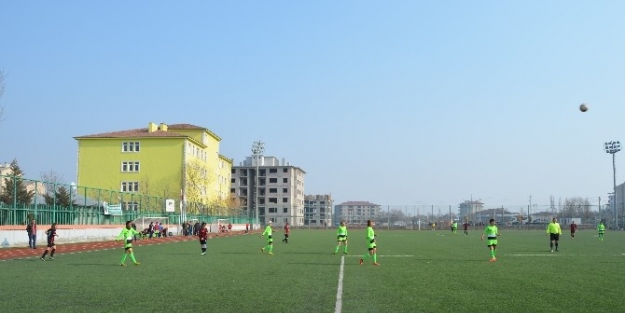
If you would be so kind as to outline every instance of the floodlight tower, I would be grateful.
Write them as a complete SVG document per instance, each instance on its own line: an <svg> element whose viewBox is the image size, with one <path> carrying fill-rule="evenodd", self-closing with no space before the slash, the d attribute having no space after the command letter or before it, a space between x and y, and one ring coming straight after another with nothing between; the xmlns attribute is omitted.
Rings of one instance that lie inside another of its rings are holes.
<svg viewBox="0 0 625 313"><path fill-rule="evenodd" d="M256 163L255 182L254 202L255 214L256 223L260 223L259 219L258 196L259 186L258 188L259 182L259 168L260 160L262 157L264 150L264 143L259 140L253 143L252 150L251 148Z"/></svg>
<svg viewBox="0 0 625 313"><path fill-rule="evenodd" d="M618 231L618 210L616 186L616 175L615 158L615 154L621 150L620 141L612 141L604 143L605 152L612 155L613 163L613 192L615 216L615 222L616 228Z"/></svg>

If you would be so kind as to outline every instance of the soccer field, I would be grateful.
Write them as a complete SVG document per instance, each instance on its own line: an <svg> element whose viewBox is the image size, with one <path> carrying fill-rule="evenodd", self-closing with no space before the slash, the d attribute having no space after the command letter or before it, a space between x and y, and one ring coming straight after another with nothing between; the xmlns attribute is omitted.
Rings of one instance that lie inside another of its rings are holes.
<svg viewBox="0 0 625 313"><path fill-rule="evenodd" d="M377 229L378 268L369 263L359 266L358 259L366 250L364 230L349 230L349 254L333 254L335 244L335 231L307 230L293 230L289 243L284 245L280 231L275 234L274 255L262 254L260 250L266 242L257 234L214 239L208 241L208 255L201 257L198 241L141 246L134 249L141 266L118 266L123 249L71 254L63 254L63 246L59 246L55 261L43 262L36 258L0 262L1 312L308 312L623 312L625 308L623 289L625 282L625 232L607 232L605 241L599 241L594 231L580 231L574 241L566 233L562 236L559 253L550 253L548 237L541 231L502 231L496 262L489 262L489 254L477 231L471 231L469 236L442 231L391 231Z"/></svg>

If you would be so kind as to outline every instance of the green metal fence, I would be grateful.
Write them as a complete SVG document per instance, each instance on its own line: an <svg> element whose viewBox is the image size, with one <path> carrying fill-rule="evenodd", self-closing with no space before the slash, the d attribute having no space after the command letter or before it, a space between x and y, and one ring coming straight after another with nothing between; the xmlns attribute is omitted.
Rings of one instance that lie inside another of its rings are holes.
<svg viewBox="0 0 625 313"><path fill-rule="evenodd" d="M165 212L165 197L161 197L79 186L71 184L52 183L12 176L0 175L0 225L24 225L33 218L43 225L54 223L62 225L93 225L122 224L126 221L133 220L143 217L169 217L169 224L180 224L181 216L179 205L175 207L175 212ZM243 216L239 210L234 211L218 207L214 207L193 203L189 203L184 206L195 209L195 214L187 213L183 215L186 221L196 219L210 223L216 219L228 219L234 223L253 223L253 220ZM122 209L121 214L105 214L104 208L109 205L120 205ZM29 203L25 203L25 192L32 194Z"/></svg>

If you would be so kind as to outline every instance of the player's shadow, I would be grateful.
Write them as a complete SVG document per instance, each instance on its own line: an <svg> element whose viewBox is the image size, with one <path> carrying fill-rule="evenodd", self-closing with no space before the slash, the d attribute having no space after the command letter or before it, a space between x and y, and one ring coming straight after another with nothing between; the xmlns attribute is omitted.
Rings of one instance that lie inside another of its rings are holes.
<svg viewBox="0 0 625 313"><path fill-rule="evenodd" d="M412 260L419 262L424 262L422 261L429 262L450 262L454 263L457 262L484 262L484 259L446 259L442 258L438 259L434 258L425 259L415 258Z"/></svg>
<svg viewBox="0 0 625 313"><path fill-rule="evenodd" d="M330 263L309 262L308 262L289 262L288 265L302 265L321 266L339 266L340 264L336 262ZM358 265L357 263L354 265ZM350 264L345 264L348 265Z"/></svg>
<svg viewBox="0 0 625 313"><path fill-rule="evenodd" d="M72 266L96 266L100 267L103 266L118 267L122 267L118 264L111 264L93 263L67 263L63 265Z"/></svg>
<svg viewBox="0 0 625 313"><path fill-rule="evenodd" d="M282 254L287 254L304 255L322 255L326 254L328 255L332 255L332 253L322 252L312 252L308 251L310 252L285 252Z"/></svg>

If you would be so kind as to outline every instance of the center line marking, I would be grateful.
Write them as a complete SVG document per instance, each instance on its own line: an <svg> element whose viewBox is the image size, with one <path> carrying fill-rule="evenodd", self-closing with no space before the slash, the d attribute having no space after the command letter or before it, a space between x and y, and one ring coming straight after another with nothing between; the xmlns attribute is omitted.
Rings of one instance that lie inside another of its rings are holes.
<svg viewBox="0 0 625 313"><path fill-rule="evenodd" d="M341 260L340 269L339 274L337 292L335 308L335 313L340 313L342 308L342 293L343 287L344 267L344 260L346 259L342 255Z"/></svg>

